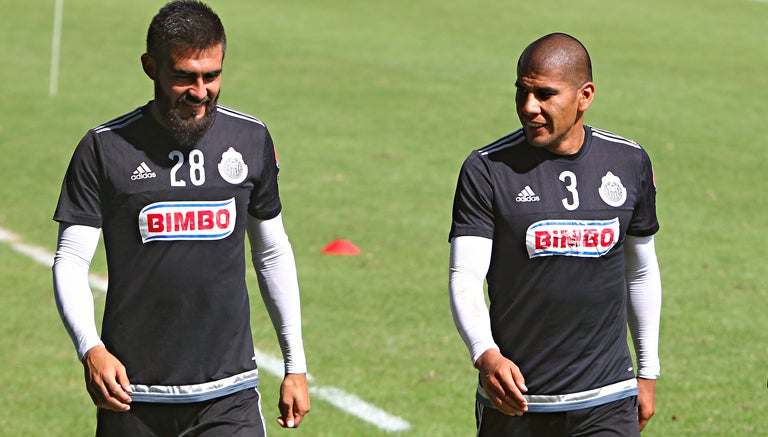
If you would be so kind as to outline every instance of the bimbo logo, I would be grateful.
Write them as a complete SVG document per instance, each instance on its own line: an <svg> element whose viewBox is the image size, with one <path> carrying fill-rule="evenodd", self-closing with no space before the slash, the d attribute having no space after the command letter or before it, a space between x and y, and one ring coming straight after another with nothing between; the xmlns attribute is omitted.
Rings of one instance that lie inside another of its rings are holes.
<svg viewBox="0 0 768 437"><path fill-rule="evenodd" d="M529 227L526 234L526 242L529 258L558 255L584 257L598 257L602 256L612 249L618 241L620 230L618 217L611 220L592 220L588 221L576 220L548 220L536 222Z"/></svg>
<svg viewBox="0 0 768 437"><path fill-rule="evenodd" d="M235 226L236 216L235 200L233 198L223 201L177 201L153 203L142 209L138 219L140 232L144 243L157 240L216 240L225 238L233 232Z"/></svg>

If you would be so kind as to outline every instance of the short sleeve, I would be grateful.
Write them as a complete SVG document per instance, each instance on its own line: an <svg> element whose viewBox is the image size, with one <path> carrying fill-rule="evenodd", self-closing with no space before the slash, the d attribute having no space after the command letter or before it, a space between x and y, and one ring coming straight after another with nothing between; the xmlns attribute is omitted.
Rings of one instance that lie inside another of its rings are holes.
<svg viewBox="0 0 768 437"><path fill-rule="evenodd" d="M493 238L494 230L493 207L493 188L487 163L477 151L473 151L465 161L461 168L454 197L452 213L452 224L449 236L449 240L459 236L476 236L488 238Z"/></svg>
<svg viewBox="0 0 768 437"><path fill-rule="evenodd" d="M74 152L65 175L62 185L59 200L53 217L54 221L97 227L101 227L103 220L101 204L101 182L103 178L103 172L99 163L97 148L97 137L91 129L81 140Z"/></svg>
<svg viewBox="0 0 768 437"><path fill-rule="evenodd" d="M642 155L640 169L640 191L638 198L629 227L627 231L628 235L639 237L649 236L655 234L659 229L659 225L656 214L656 186L654 173L650 159L646 151L641 149Z"/></svg>
<svg viewBox="0 0 768 437"><path fill-rule="evenodd" d="M270 133L265 129L263 143L260 151L254 159L262 160L256 168L260 168L261 172L257 177L250 197L250 201L248 210L250 215L261 220L267 220L276 217L280 212L282 208L279 196L278 181L278 176L279 170L275 148Z"/></svg>

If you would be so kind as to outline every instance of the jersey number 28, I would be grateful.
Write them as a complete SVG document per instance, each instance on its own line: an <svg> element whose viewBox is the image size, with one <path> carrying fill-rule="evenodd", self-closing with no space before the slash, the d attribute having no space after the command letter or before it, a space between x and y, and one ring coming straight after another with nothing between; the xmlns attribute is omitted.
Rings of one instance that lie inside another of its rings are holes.
<svg viewBox="0 0 768 437"><path fill-rule="evenodd" d="M198 186L204 184L205 180L204 155L201 150L194 149L189 152L189 177L192 184ZM183 179L179 179L177 175L178 170L184 165L185 161L184 154L179 151L175 150L169 153L169 158L177 162L172 168L170 174L170 180L171 186L178 187L186 186L186 181Z"/></svg>

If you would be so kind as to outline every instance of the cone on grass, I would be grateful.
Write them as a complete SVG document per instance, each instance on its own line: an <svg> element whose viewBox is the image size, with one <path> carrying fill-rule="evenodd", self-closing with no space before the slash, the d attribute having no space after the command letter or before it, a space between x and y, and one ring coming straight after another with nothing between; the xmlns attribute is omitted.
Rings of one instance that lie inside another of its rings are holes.
<svg viewBox="0 0 768 437"><path fill-rule="evenodd" d="M356 255L360 254L360 249L355 245L349 241L344 239L337 239L328 244L322 251L324 254L335 255Z"/></svg>

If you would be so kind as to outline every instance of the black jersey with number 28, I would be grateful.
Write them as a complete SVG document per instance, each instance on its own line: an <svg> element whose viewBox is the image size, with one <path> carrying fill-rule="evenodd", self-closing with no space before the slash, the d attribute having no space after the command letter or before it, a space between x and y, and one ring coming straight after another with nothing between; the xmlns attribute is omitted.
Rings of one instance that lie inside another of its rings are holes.
<svg viewBox="0 0 768 437"><path fill-rule="evenodd" d="M179 148L145 106L89 131L77 147L67 172L54 220L102 228L109 270L109 282L101 336L106 346L126 367L130 381L134 384L168 386L210 383L253 371L256 367L249 318L249 302L245 279L244 243L246 218L248 214L260 219L271 219L282 210L278 192L276 154L267 128L257 119L219 104L214 123L199 144L189 149Z"/></svg>

